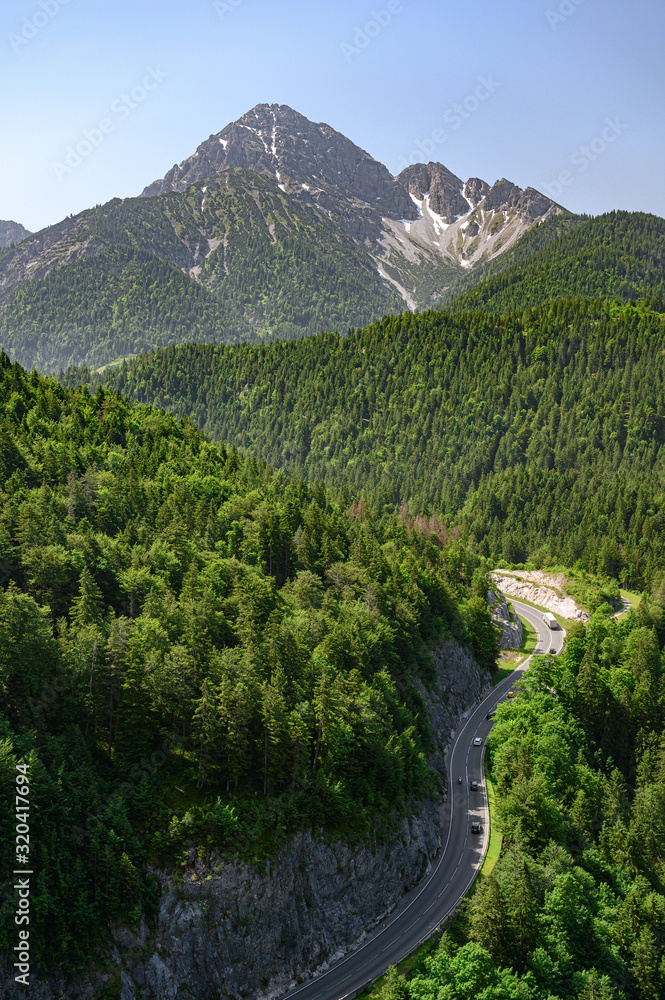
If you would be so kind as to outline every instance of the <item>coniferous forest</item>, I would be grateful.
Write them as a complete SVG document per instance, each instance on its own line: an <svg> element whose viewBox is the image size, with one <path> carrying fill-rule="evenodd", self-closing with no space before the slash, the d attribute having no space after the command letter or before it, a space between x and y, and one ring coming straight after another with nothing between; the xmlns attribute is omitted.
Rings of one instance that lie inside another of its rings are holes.
<svg viewBox="0 0 665 1000"><path fill-rule="evenodd" d="M555 216L529 232L508 253L480 266L477 272L459 279L446 290L442 299L454 311L484 310L498 312L548 303L556 298L613 298L623 300L665 297L665 224L662 218L649 214L616 211L591 219L585 217Z"/></svg>
<svg viewBox="0 0 665 1000"><path fill-rule="evenodd" d="M665 313L659 299L632 303L584 300L560 300L503 314L430 312L391 317L347 337L328 334L302 341L258 347L188 346L153 353L103 375L107 382L133 399L189 415L213 438L223 439L287 471L331 486L342 483L396 509L440 516L482 556L512 562L561 563L609 576L638 591L661 585L664 564L662 475L664 460ZM70 372L66 378L76 383L88 373Z"/></svg>
<svg viewBox="0 0 665 1000"><path fill-rule="evenodd" d="M346 330L353 321L369 322L401 307L403 301L393 289L389 291L349 237L335 232L325 221L290 200L274 183L254 172L236 168L223 178L195 184L186 192L155 198L114 199L65 222L72 260L20 288L9 301L7 287L0 294L0 346L23 364L49 374L74 363L97 366L156 347L187 342L231 342L297 337L330 329Z"/></svg>

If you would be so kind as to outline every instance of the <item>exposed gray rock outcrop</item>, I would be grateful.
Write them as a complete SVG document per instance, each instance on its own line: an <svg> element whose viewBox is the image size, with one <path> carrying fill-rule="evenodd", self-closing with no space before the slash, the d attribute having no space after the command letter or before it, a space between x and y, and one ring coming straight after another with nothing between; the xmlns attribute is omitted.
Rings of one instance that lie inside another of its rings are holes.
<svg viewBox="0 0 665 1000"><path fill-rule="evenodd" d="M550 578L541 573L522 573L523 578L519 578L513 570L510 574L504 571L496 570L491 577L504 594L526 601L539 607L543 607L554 613L570 620L585 622L590 618L588 613L580 609L571 597L565 596L548 585ZM528 577L535 577L535 581Z"/></svg>
<svg viewBox="0 0 665 1000"><path fill-rule="evenodd" d="M240 167L262 173L277 181L288 195L298 201L332 214L343 228L356 239L376 239L381 231L382 214L397 218L417 219L417 211L405 187L394 178L385 166L329 125L313 122L286 105L260 104L201 143L193 155L172 167L164 177L147 186L141 195L150 197L172 191L184 191L194 182L236 167Z"/></svg>
<svg viewBox="0 0 665 1000"><path fill-rule="evenodd" d="M32 234L26 229L20 224L13 221L5 220L0 220L0 248L6 248L18 243Z"/></svg>
<svg viewBox="0 0 665 1000"><path fill-rule="evenodd" d="M289 197L325 215L370 253L381 275L396 286L411 309L414 305L413 295L426 271L443 287L464 268L503 253L532 226L562 211L558 205L532 188L524 190L503 177L491 186L477 177L464 182L439 162L414 163L393 177L385 166L326 123L314 123L284 104L260 104L200 144L196 152L145 188L141 196L152 197L171 191L183 191L195 182L240 166L272 177Z"/></svg>
<svg viewBox="0 0 665 1000"><path fill-rule="evenodd" d="M144 189L143 197L155 197L190 190L187 200L164 198L146 216L143 203L116 199L101 211L87 210L32 235L15 223L0 223L0 246L22 240L0 256L0 310L10 303L20 291L57 270L100 258L93 270L115 282L115 255L139 252L178 267L215 296L221 295L227 273L244 282L245 258L213 251L227 244L230 219L226 210L205 211L207 190L209 202L226 202L219 192L231 186L238 201L231 217L249 221L252 238L273 239L277 217L296 243L307 238L302 222L313 218L318 236L354 287L354 298L362 286L368 299L368 311L357 315L358 325L365 325L362 316L400 311L396 292L410 309L429 307L468 269L504 253L533 226L562 211L553 201L531 188L523 190L503 177L491 186L476 176L464 182L439 162L413 163L396 176L359 146L327 124L313 122L286 105L260 104L201 143L193 154ZM22 363L48 371L82 361L78 345L88 339L75 324L66 346L54 350L40 334L39 344L22 332L18 353L12 336L4 346ZM87 282L88 267L78 267L85 310L97 311L97 294ZM235 319L231 339L248 336L245 322ZM334 302L346 294L334 278L329 291ZM95 354L96 364L116 359L115 352ZM340 321L337 309L324 322L333 330ZM246 322L264 330L249 309ZM148 258L140 257L139 271L148 265ZM40 323L46 331L52 323L43 317ZM302 333L315 332L304 320Z"/></svg>
<svg viewBox="0 0 665 1000"><path fill-rule="evenodd" d="M428 194L430 207L448 224L455 222L458 217L469 212L469 204L462 194L463 182L440 163L431 162L427 164L415 164L404 169L398 176L398 180L408 186L409 193L419 200L423 200Z"/></svg>
<svg viewBox="0 0 665 1000"><path fill-rule="evenodd" d="M510 611L504 598L490 590L488 594L488 604L490 608L493 621L501 628L500 649L516 649L521 646L523 630L522 623L518 615Z"/></svg>

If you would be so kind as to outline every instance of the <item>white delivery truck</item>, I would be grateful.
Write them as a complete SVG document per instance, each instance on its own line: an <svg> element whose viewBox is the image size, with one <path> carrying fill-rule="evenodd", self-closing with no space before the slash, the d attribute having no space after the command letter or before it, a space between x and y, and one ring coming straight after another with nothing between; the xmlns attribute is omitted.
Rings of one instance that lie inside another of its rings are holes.
<svg viewBox="0 0 665 1000"><path fill-rule="evenodd" d="M550 630L557 630L559 627L558 623L554 615L546 611L543 616L546 623Z"/></svg>

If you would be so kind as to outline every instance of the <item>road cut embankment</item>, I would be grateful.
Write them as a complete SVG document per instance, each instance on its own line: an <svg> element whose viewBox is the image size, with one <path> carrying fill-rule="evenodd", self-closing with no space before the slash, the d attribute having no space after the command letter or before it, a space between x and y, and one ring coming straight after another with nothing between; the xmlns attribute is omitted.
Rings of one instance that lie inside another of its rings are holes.
<svg viewBox="0 0 665 1000"><path fill-rule="evenodd" d="M588 613L580 609L572 598L561 595L559 587L562 581L560 577L552 577L538 571L528 572L518 572L497 570L492 573L491 578L504 595L544 608L559 616L569 620L583 622L588 621L590 617Z"/></svg>

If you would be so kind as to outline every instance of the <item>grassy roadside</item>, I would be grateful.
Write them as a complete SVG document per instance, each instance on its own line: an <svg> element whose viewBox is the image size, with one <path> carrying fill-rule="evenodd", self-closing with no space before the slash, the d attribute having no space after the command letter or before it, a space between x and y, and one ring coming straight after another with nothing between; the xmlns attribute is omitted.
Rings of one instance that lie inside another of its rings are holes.
<svg viewBox="0 0 665 1000"><path fill-rule="evenodd" d="M491 682L492 686L495 686L512 673L515 668L516 664L514 657L509 657L510 662L509 665L499 667L493 677ZM518 657L519 653L517 653Z"/></svg>
<svg viewBox="0 0 665 1000"><path fill-rule="evenodd" d="M538 636L536 631L532 625L524 618L520 617L523 626L522 641L516 656L510 668L510 672L518 666L528 658L536 647L538 643Z"/></svg>
<svg viewBox="0 0 665 1000"><path fill-rule="evenodd" d="M489 816L490 834L490 839L484 861L479 874L480 879L490 875L500 856L502 845L502 832L498 823L495 792L494 786L489 776L487 766L485 766L485 781Z"/></svg>
<svg viewBox="0 0 665 1000"><path fill-rule="evenodd" d="M395 967L398 973L408 978L417 970L419 964L426 957L435 953L441 938L439 933L430 938L408 955ZM378 1000L381 994L381 990L386 978L385 973L358 995L356 1000Z"/></svg>
<svg viewBox="0 0 665 1000"><path fill-rule="evenodd" d="M641 595L624 589L620 589L620 596L626 600L629 604L632 609L637 609L641 600Z"/></svg>
<svg viewBox="0 0 665 1000"><path fill-rule="evenodd" d="M523 627L522 642L519 648L502 651L498 667L490 683L494 686L507 677L531 654L538 644L538 636L533 626L525 619L519 616ZM503 594L506 601L511 600ZM514 606L510 605L514 612Z"/></svg>

